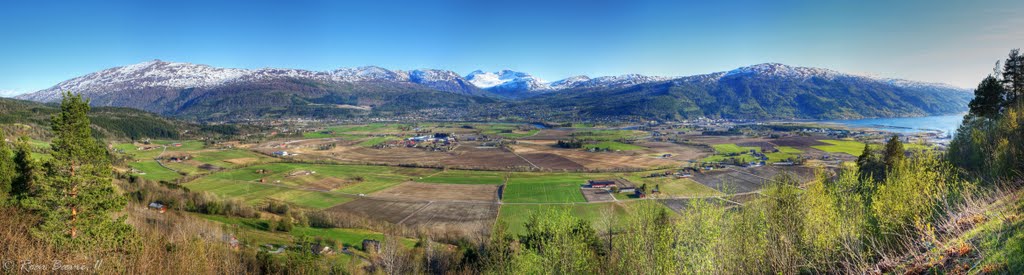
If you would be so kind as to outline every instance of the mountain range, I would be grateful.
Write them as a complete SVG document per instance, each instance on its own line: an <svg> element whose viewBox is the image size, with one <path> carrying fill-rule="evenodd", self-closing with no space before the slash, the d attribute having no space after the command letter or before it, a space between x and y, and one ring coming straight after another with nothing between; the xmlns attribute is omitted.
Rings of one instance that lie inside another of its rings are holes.
<svg viewBox="0 0 1024 275"><path fill-rule="evenodd" d="M972 95L966 90L948 85L847 74L827 69L791 66L775 63L758 64L729 71L682 77L647 76L636 74L594 77L580 75L549 82L526 73L508 70L494 72L474 71L465 76L447 70L425 69L402 71L371 66L323 71L292 69L244 69L220 68L197 64L156 60L103 70L64 81L44 90L22 95L16 98L41 102L58 102L62 90L80 93L91 99L93 105L137 108L165 115L197 120L228 120L289 117L311 117L344 118L364 116L396 117L413 115L442 119L550 119L620 117L676 119L700 116L735 118L844 118L912 116L963 112Z"/></svg>

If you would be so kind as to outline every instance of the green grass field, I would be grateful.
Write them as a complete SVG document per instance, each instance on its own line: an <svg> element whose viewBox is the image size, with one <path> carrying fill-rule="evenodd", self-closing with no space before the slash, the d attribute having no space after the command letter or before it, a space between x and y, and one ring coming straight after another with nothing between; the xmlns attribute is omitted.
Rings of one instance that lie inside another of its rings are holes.
<svg viewBox="0 0 1024 275"><path fill-rule="evenodd" d="M562 211L571 211L574 216L590 221L593 225L598 226L604 214L611 213L620 217L627 214L626 206L621 203L608 202L608 203L575 204L555 205L502 205L499 211L498 222L504 222L508 227L510 233L517 234L525 233L525 223L532 214L536 212L550 209L554 209ZM621 217L616 221L621 222Z"/></svg>
<svg viewBox="0 0 1024 275"><path fill-rule="evenodd" d="M716 144L712 146L717 154L729 154L734 153L739 154L748 153L752 150L756 151L760 151L761 147L742 147L735 144Z"/></svg>
<svg viewBox="0 0 1024 275"><path fill-rule="evenodd" d="M156 181L171 181L180 177L181 175L161 166L153 160L141 160L143 161L129 163L129 166L143 172L136 174L143 178Z"/></svg>
<svg viewBox="0 0 1024 275"><path fill-rule="evenodd" d="M541 130L537 129L532 129L525 131L519 130L520 124L488 123L486 124L478 124L474 125L474 128L479 129L483 135L496 135L508 138L520 138L532 136L536 134Z"/></svg>
<svg viewBox="0 0 1024 275"><path fill-rule="evenodd" d="M397 140L402 140L402 139L398 137L389 136L385 137L372 137L364 140L357 144L360 146L365 147L372 147L378 144L380 144L388 141Z"/></svg>
<svg viewBox="0 0 1024 275"><path fill-rule="evenodd" d="M354 194L366 194L385 189L410 180L436 173L436 169L425 169L377 166L305 164L301 163L269 163L216 173L198 179L185 185L194 190L208 191L226 197L237 197L249 202L255 203L267 199L275 199L310 208L325 208L352 200ZM342 187L325 192L303 189L309 188L315 183L341 183ZM262 169L271 171L265 174L256 173ZM262 178L266 183L258 182Z"/></svg>
<svg viewBox="0 0 1024 275"><path fill-rule="evenodd" d="M396 134L402 132L402 129L409 127L409 125L403 124L375 123L363 125L344 125L329 127L321 131L303 133L303 136L307 138L318 138L339 137L348 139L354 136L359 137L364 137L371 134Z"/></svg>
<svg viewBox="0 0 1024 275"><path fill-rule="evenodd" d="M624 139L635 139L646 135L646 133L642 131L626 130L583 130L572 133L573 137L580 140L599 141L612 141Z"/></svg>
<svg viewBox="0 0 1024 275"><path fill-rule="evenodd" d="M769 159L770 162L775 162L784 161L788 159L795 159L800 155L798 154L804 153L800 150L792 147L784 146L779 146L776 148L780 151L778 152L764 153Z"/></svg>
<svg viewBox="0 0 1024 275"><path fill-rule="evenodd" d="M136 159L141 160L148 160L156 158L164 150L159 147L153 149L142 151L138 150L138 146L130 143L123 143L119 144L115 144L113 148L121 150L126 154Z"/></svg>
<svg viewBox="0 0 1024 275"><path fill-rule="evenodd" d="M701 160L704 162L731 162L731 159L736 159L740 161L745 163L747 162L758 161L758 158L752 156L748 154L743 154L736 156L714 155L708 156Z"/></svg>
<svg viewBox="0 0 1024 275"><path fill-rule="evenodd" d="M586 174L554 173L514 173L509 179L503 194L503 202L537 203L542 202L547 203L586 202L579 188L589 179L595 178Z"/></svg>
<svg viewBox="0 0 1024 275"><path fill-rule="evenodd" d="M598 143L592 144L587 144L583 147L587 149L595 148L602 149L606 149L614 151L623 151L638 150L646 148L645 147L629 144L622 143L613 141L603 141Z"/></svg>
<svg viewBox="0 0 1024 275"><path fill-rule="evenodd" d="M251 161L250 163L263 163L277 160L251 151L235 149L229 149L225 150L206 151L193 154L193 159L200 162L214 165L219 167L228 168L235 168L243 165L242 162ZM235 160L232 163L231 160Z"/></svg>
<svg viewBox="0 0 1024 275"><path fill-rule="evenodd" d="M465 170L448 170L415 180L419 182L430 183L470 184L493 184L498 185L504 183L506 172L479 171Z"/></svg>
<svg viewBox="0 0 1024 275"><path fill-rule="evenodd" d="M821 142L827 143L831 145L824 145L812 146L813 148L821 150L826 152L833 153L845 153L854 156L859 156L863 152L865 144L857 141L847 140L818 140Z"/></svg>

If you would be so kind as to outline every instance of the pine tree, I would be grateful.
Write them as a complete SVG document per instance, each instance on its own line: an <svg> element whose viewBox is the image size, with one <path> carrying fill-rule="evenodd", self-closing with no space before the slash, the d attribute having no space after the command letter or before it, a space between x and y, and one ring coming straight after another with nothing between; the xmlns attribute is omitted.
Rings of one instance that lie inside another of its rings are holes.
<svg viewBox="0 0 1024 275"><path fill-rule="evenodd" d="M15 166L15 172L16 176L13 180L11 194L16 198L20 199L31 194L34 184L38 181L40 174L40 169L39 165L32 157L32 151L27 138L23 136L15 144L14 157L13 161Z"/></svg>
<svg viewBox="0 0 1024 275"><path fill-rule="evenodd" d="M127 200L116 193L111 181L112 168L105 148L92 137L89 119L86 114L89 110L88 101L83 100L81 96L65 92L59 112L52 117L52 129L55 136L51 143L53 159L45 165L46 177L38 184L31 203L43 218L41 224L32 232L38 237L69 248L78 249L87 248L94 251L105 248L109 249L126 242L130 234L130 227L124 223L124 217L113 219L111 214L124 208Z"/></svg>
<svg viewBox="0 0 1024 275"><path fill-rule="evenodd" d="M893 135L890 139L886 144L885 149L885 153L883 158L883 162L887 170L893 168L901 160L905 157L905 152L902 143L897 135Z"/></svg>
<svg viewBox="0 0 1024 275"><path fill-rule="evenodd" d="M16 171L12 156L12 153L7 143L3 131L0 131L0 203L6 200L12 189L12 184L16 176Z"/></svg>
<svg viewBox="0 0 1024 275"><path fill-rule="evenodd" d="M1024 96L1024 54L1021 54L1020 49L1013 49L1010 52L1008 57L1003 65L1002 73L1003 77L1002 81L1007 89L1008 96L1004 106L1007 106L1017 101L1022 96Z"/></svg>
<svg viewBox="0 0 1024 275"><path fill-rule="evenodd" d="M979 117L994 118L999 115L1007 93L1005 88L998 79L990 75L987 77L980 83L975 91L975 97L969 104L971 114Z"/></svg>
<svg viewBox="0 0 1024 275"><path fill-rule="evenodd" d="M875 152L870 146L869 144L865 144L864 150L857 160L858 169L858 173L861 179L868 179L869 177L877 181L885 177L885 170L882 166L882 164ZM864 189L863 185L860 189Z"/></svg>

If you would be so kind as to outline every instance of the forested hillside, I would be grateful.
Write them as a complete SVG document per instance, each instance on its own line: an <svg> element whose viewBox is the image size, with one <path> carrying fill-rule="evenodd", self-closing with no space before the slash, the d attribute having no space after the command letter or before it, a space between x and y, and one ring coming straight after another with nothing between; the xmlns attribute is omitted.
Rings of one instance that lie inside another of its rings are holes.
<svg viewBox="0 0 1024 275"><path fill-rule="evenodd" d="M237 132L238 126L219 126L215 127L199 125L165 118L155 114L135 109L118 107L95 107L87 114L92 122L94 136L102 138L119 138L137 140L145 138L162 139L178 139L187 132L193 136L214 135L227 134L222 132ZM58 106L51 104L44 104L23 100L0 98L0 127L9 134L27 135L37 139L47 139L54 134L50 130L51 116L59 111Z"/></svg>
<svg viewBox="0 0 1024 275"><path fill-rule="evenodd" d="M550 94L530 99L525 102L529 109L550 109L568 114L577 114L581 117L601 117L634 116L669 120L702 117L740 118L755 119L835 119L850 118L923 116L964 112L971 95L955 89L910 87L902 87L861 77L841 76L779 77L754 73L746 74L729 74L720 73L611 89L580 89Z"/></svg>

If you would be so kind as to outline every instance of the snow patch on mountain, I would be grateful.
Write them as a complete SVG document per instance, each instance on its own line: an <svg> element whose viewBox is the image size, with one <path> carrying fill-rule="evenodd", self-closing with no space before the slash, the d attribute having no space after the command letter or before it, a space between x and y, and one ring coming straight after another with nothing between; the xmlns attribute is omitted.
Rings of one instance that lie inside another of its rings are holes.
<svg viewBox="0 0 1024 275"><path fill-rule="evenodd" d="M22 99L46 102L59 101L61 91L71 91L92 96L109 94L127 91L137 91L153 88L186 89L191 88L207 88L234 82L255 81L291 78L336 82L384 81L416 83L439 90L451 92L473 94L480 90L465 84L465 80L452 71L427 69L408 71L390 70L374 66L368 66L353 68L342 68L330 71L315 71L295 69L280 69L276 68L248 69L218 68L206 65L178 62L167 62L158 60L107 69L64 81L50 88L16 97Z"/></svg>
<svg viewBox="0 0 1024 275"><path fill-rule="evenodd" d="M508 70L504 70L497 72L485 72L478 70L472 72L465 77L469 82L482 89L507 93L543 93L576 88L610 88L627 86L672 79L671 77L649 76L634 74L629 74L617 76L605 76L593 78L583 75L574 76L551 82L547 82L530 74Z"/></svg>

